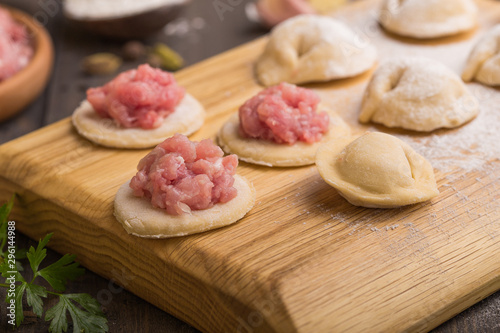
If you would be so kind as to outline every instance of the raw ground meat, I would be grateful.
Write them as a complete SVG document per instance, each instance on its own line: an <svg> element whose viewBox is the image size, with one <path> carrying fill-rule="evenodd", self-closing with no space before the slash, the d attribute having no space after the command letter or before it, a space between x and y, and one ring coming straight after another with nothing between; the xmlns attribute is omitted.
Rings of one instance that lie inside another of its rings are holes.
<svg viewBox="0 0 500 333"><path fill-rule="evenodd" d="M165 118L174 111L176 107L184 97L185 93L184 88L178 86L173 75L160 69L150 67L147 63L135 69L123 72L114 79L102 87L93 88L87 89L87 99L99 115L106 118L112 118L120 125L127 128L138 127L145 129L150 129L159 127Z"/></svg>
<svg viewBox="0 0 500 333"><path fill-rule="evenodd" d="M320 141L323 134L327 132L329 127L329 115L325 112L316 112L320 99L316 93L309 89L298 87L294 85L286 83L281 84L264 90L249 100L239 108L240 130L240 134L244 137L256 138L273 141L280 143L293 144L297 141L301 141L309 143Z"/></svg>
<svg viewBox="0 0 500 333"><path fill-rule="evenodd" d="M223 151L208 138L199 142L191 142L185 135L177 134L167 139L156 147L138 163L138 173L132 178L130 185L136 196L149 198L153 206L166 210L168 214L177 215L188 213L192 210L200 210L209 208L219 202L223 203L231 200L237 195L237 191L233 186L238 160L236 155L223 156Z"/></svg>
<svg viewBox="0 0 500 333"><path fill-rule="evenodd" d="M27 30L25 26L15 21L7 10L0 8L0 82L12 76L26 66L32 57L33 53L33 49L31 45Z"/></svg>

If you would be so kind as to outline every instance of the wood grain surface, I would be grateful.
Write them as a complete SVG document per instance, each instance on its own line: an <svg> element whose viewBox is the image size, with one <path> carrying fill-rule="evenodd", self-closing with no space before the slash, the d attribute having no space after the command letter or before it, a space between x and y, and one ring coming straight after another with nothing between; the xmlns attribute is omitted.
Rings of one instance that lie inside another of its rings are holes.
<svg viewBox="0 0 500 333"><path fill-rule="evenodd" d="M79 137L67 119L0 146L0 199L6 198L14 191L20 194L14 218L22 232L36 239L48 232L57 231L52 245L57 251L75 253L84 266L117 282L146 300L205 331L279 331L283 332L340 331L427 331L491 293L499 289L500 252L498 216L498 165L491 162L491 172L448 173L436 172L441 195L431 202L392 210L361 209L350 205L322 181L314 167L272 169L240 163L239 172L252 180L258 191L257 204L247 217L236 225L216 231L173 240L144 240L127 235L112 217L112 201L117 188L133 175L137 162L147 151L126 151L100 148ZM214 135L222 123L246 99L261 89L253 80L252 65L266 41L259 40L179 72L177 78L209 111L208 123L192 138L197 140ZM365 130L352 120L369 74L354 79L334 83L310 85L329 103L336 105L339 112L357 130ZM355 5L339 15L357 24L370 21ZM391 37L380 31L371 37L376 44ZM471 44L471 36L463 36L464 47ZM374 1L366 1L363 6L372 6Z"/></svg>

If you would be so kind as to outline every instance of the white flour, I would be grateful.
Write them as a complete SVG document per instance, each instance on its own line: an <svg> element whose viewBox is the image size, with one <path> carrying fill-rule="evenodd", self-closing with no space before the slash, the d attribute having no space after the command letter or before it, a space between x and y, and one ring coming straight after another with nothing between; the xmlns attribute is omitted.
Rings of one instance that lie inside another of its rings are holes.
<svg viewBox="0 0 500 333"><path fill-rule="evenodd" d="M161 6L169 4L180 4L185 2L185 0L65 0L64 3L65 11L72 16L81 19L96 19L120 17L127 16L144 12L155 9Z"/></svg>
<svg viewBox="0 0 500 333"><path fill-rule="evenodd" d="M485 87L478 84L470 84L469 88L477 98L480 104L480 113L476 118L469 123L457 129L451 130L442 130L430 135L414 137L410 135L398 135L398 137L407 142L419 153L428 159L434 168L444 173L448 173L457 169L461 169L466 173L473 171L488 171L491 166L486 165L488 161L493 161L493 167L499 168L498 164L500 156L500 132L498 129L500 122L500 114L498 107L500 104L500 94L494 89Z"/></svg>

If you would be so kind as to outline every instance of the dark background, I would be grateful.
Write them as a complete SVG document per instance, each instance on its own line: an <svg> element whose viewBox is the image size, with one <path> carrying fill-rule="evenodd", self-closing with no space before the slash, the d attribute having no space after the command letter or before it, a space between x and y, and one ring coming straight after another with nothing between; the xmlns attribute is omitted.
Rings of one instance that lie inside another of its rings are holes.
<svg viewBox="0 0 500 333"><path fill-rule="evenodd" d="M48 86L40 97L20 114L0 124L0 144L11 140L71 115L73 111L84 98L86 89L93 86L102 85L114 76L89 76L82 73L80 66L83 57L99 52L111 52L119 54L123 43L99 38L73 28L63 18L60 0L1 0L0 4L4 4L21 9L33 15L45 15L50 18L46 26L52 37L56 54L52 76ZM251 0L244 0L229 11L223 12L222 21L211 0L193 0L192 4L183 11L182 15L157 34L143 41L145 44L152 45L158 41L164 42L183 56L187 66L264 35L267 31L255 23L249 21L245 14L245 5ZM89 271L82 277L68 284L67 293L87 293L100 300L107 316L110 332L159 332L190 333L199 331L153 306L125 290L121 291L107 280ZM499 291L433 330L432 333L471 332L500 332L500 293ZM28 311L24 324L16 331L21 332L47 332L48 324ZM36 243L23 235L17 234L17 240L19 247L28 247ZM0 331L10 331L10 326L6 322L5 307L2 305ZM47 262L55 262L61 255L49 250ZM141 62L128 62L121 66L120 71L135 67ZM97 296L104 290L113 290L111 299ZM0 294L1 301L5 298L5 290L1 289Z"/></svg>

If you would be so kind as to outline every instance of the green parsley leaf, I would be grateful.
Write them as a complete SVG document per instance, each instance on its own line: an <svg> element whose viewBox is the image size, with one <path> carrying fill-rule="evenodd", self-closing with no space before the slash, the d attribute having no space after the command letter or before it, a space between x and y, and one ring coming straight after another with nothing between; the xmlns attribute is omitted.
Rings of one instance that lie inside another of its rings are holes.
<svg viewBox="0 0 500 333"><path fill-rule="evenodd" d="M11 299L15 300L14 301L15 306L16 326L20 325L24 319L23 310L23 306L22 301L27 284L28 283L24 282L21 284L16 286L15 290L14 297L10 297L10 293L9 292L7 293L6 302L8 305L11 304Z"/></svg>
<svg viewBox="0 0 500 333"><path fill-rule="evenodd" d="M3 261L0 265L0 273L2 277L6 278L11 277L12 273L11 274L12 270L8 262L9 261ZM20 275L19 271L15 271L15 279L16 281L25 282L25 280L21 274Z"/></svg>
<svg viewBox="0 0 500 333"><path fill-rule="evenodd" d="M15 193L8 202L0 207L0 252L2 252L7 240L7 222L8 216L9 216L13 206L15 198ZM2 253L2 257L6 257L4 253Z"/></svg>
<svg viewBox="0 0 500 333"><path fill-rule="evenodd" d="M4 261L0 263L0 273L2 276L2 277L6 278L10 276L11 275L7 273L11 270L10 269L8 265L7 261L4 260Z"/></svg>
<svg viewBox="0 0 500 333"><path fill-rule="evenodd" d="M5 260L7 254L4 249L8 239L8 218L14 203L15 195L13 195L9 202L0 207L0 273L6 280L1 286L9 288L12 276L15 276L16 286L13 292L9 289L6 298L7 306L15 303L16 326L20 326L24 320L23 307L23 300L25 293L27 303L38 317L43 317L43 299L50 293L59 297L59 302L45 313L45 321L51 321L49 331L57 333L66 332L68 328L68 313L72 320L74 333L108 332L107 320L100 308L100 304L88 294L60 294L49 291L43 286L34 284L35 279L39 276L46 280L55 291L64 291L68 280L72 280L84 274L85 270L79 267L78 263L74 262L75 256L67 254L54 263L40 270L39 267L47 254L46 246L53 234L46 235L38 244L36 250L32 245L28 251L16 248L15 259L28 258L33 275L31 282L27 282L21 274L22 268L20 261L16 260L17 270L13 270L12 261Z"/></svg>
<svg viewBox="0 0 500 333"><path fill-rule="evenodd" d="M7 203L1 206L0 209L0 224L2 224L2 225L7 222L7 219L10 214L11 211L14 203L15 198L15 194L14 194Z"/></svg>
<svg viewBox="0 0 500 333"><path fill-rule="evenodd" d="M37 245L36 251L33 246L31 246L27 254L26 254L30 264L30 266L34 274L34 277L36 277L38 272L38 268L40 264L46 256L46 251L45 247L49 241L53 234L51 233L45 236L43 240L39 240L38 247Z"/></svg>
<svg viewBox="0 0 500 333"><path fill-rule="evenodd" d="M16 259L16 269L19 273L20 272L24 271L24 268L20 260L23 259L27 258L27 251L29 250L22 248L24 249L19 249L16 247L15 257Z"/></svg>
<svg viewBox="0 0 500 333"><path fill-rule="evenodd" d="M65 291L67 280L73 280L85 273L84 269L79 267L79 264L74 262L76 256L72 255L66 254L56 262L46 267L38 272L38 275L44 278L55 290L60 291Z"/></svg>
<svg viewBox="0 0 500 333"><path fill-rule="evenodd" d="M33 312L39 317L41 317L43 313L43 302L41 298L42 297L46 298L47 296L47 291L45 287L37 285L31 284L27 284L26 288L27 304L33 308Z"/></svg>
<svg viewBox="0 0 500 333"><path fill-rule="evenodd" d="M49 328L49 332L53 332L58 333L67 331L68 325L66 316L67 306L67 300L61 296L58 303L47 311L45 317L45 321L51 321Z"/></svg>
<svg viewBox="0 0 500 333"><path fill-rule="evenodd" d="M45 318L46 321L51 321L49 328L49 332L59 333L67 330L68 325L66 312L69 312L71 318L73 323L73 333L89 332L91 333L108 332L107 320L101 310L99 303L88 294L62 294L60 298L59 302L53 307L47 311Z"/></svg>
<svg viewBox="0 0 500 333"><path fill-rule="evenodd" d="M16 250L15 255L16 260L23 259L27 258L27 254L28 250L23 248L24 249L18 249L16 246Z"/></svg>

